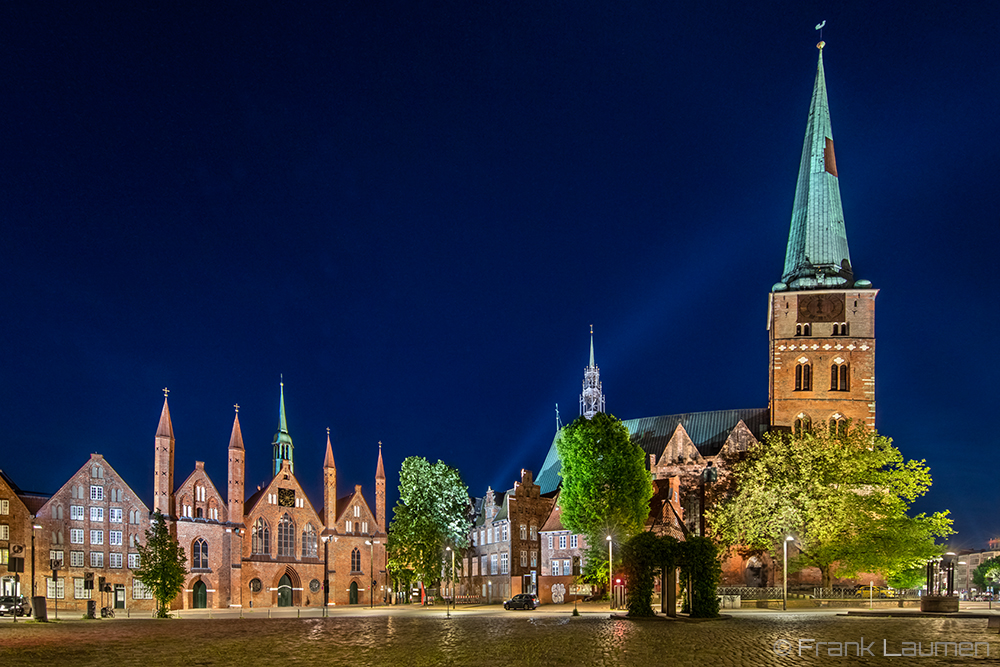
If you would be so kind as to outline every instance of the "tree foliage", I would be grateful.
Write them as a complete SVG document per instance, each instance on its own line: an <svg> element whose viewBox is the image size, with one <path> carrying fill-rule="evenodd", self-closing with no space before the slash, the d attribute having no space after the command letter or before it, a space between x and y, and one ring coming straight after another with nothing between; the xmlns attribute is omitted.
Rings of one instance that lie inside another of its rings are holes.
<svg viewBox="0 0 1000 667"><path fill-rule="evenodd" d="M145 544L139 543L137 547L139 554L139 567L133 575L152 591L157 604L157 618L169 618L169 604L182 590L187 573L185 552L176 539L170 534L164 517L160 512L156 512L153 517L151 527L145 531Z"/></svg>
<svg viewBox="0 0 1000 667"><path fill-rule="evenodd" d="M689 613L691 617L712 618L719 616L719 602L717 591L721 576L721 567L716 546L710 538L688 535L685 542L680 543L679 560L682 581L691 582L691 591Z"/></svg>
<svg viewBox="0 0 1000 667"><path fill-rule="evenodd" d="M389 531L387 549L389 567L397 580L405 583L418 579L429 585L440 580L443 566L450 568L452 559L444 557L446 546L458 550L466 549L471 525L468 489L462 481L458 470L440 461L434 464L421 457L410 457L404 460L400 472L399 497Z"/></svg>
<svg viewBox="0 0 1000 667"><path fill-rule="evenodd" d="M645 455L639 446L630 440L628 432L620 420L603 413L596 413L591 420L581 416L561 432L556 443L561 465L562 488L559 498L563 527L586 536L588 547L584 576L588 581L604 583L608 578L606 536L611 535L622 544L630 537L640 532L649 513L649 501L653 493L650 476L645 466Z"/></svg>
<svg viewBox="0 0 1000 667"><path fill-rule="evenodd" d="M795 566L820 568L824 587L830 587L833 576L852 576L860 572L898 573L917 566L941 553L934 541L953 533L947 511L929 515L908 516L910 504L931 486L931 475L924 461L905 460L891 441L862 425L834 433L822 428L797 436L787 433L769 433L741 459L732 464L732 483L725 494L708 513L714 536L724 545L747 550L772 550L791 534L799 553Z"/></svg>
<svg viewBox="0 0 1000 667"><path fill-rule="evenodd" d="M991 586L996 589L1000 589L1000 557L995 557L982 562L973 572L973 583L981 593Z"/></svg>

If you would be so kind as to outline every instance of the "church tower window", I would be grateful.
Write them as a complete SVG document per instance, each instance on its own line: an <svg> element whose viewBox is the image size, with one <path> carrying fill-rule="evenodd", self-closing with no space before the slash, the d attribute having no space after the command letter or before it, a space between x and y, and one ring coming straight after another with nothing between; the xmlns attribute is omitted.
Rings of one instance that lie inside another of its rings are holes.
<svg viewBox="0 0 1000 667"><path fill-rule="evenodd" d="M358 548L354 548L351 554L351 571L356 573L357 572L361 572L361 556L360 552Z"/></svg>
<svg viewBox="0 0 1000 667"><path fill-rule="evenodd" d="M831 391L849 391L849 365L843 360L838 357L831 366Z"/></svg>
<svg viewBox="0 0 1000 667"><path fill-rule="evenodd" d="M806 359L802 358L796 366L795 371L795 391L812 391L812 373L811 365Z"/></svg>

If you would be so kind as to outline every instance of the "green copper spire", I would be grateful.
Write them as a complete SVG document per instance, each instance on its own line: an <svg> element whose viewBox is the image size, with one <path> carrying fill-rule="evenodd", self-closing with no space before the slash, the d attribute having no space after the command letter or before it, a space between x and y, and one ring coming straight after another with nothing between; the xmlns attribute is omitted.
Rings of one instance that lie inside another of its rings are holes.
<svg viewBox="0 0 1000 667"><path fill-rule="evenodd" d="M841 201L822 57L824 42L820 42L818 66L809 113L796 189L782 281L774 286L775 291L850 287L855 283L851 264Z"/></svg>
<svg viewBox="0 0 1000 667"><path fill-rule="evenodd" d="M288 432L286 420L283 393L283 377L280 386L279 417L279 428L277 433L275 434L273 443L274 473L276 475L280 472L283 461L288 461L290 471L294 473L293 450L293 445L292 440Z"/></svg>

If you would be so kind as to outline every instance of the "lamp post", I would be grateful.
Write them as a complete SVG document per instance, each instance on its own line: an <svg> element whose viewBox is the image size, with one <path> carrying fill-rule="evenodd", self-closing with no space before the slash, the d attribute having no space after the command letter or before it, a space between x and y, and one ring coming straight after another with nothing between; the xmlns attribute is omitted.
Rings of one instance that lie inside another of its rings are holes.
<svg viewBox="0 0 1000 667"><path fill-rule="evenodd" d="M792 536L787 536L783 543L783 590L782 607L783 611L787 610L787 571L788 549L788 543L794 539Z"/></svg>
<svg viewBox="0 0 1000 667"><path fill-rule="evenodd" d="M43 529L41 525L33 524L32 526L31 541L31 587L32 605L34 605L34 598L36 594L35 556L35 531Z"/></svg>
<svg viewBox="0 0 1000 667"><path fill-rule="evenodd" d="M452 559L451 568L452 568L449 574L449 581L451 589L452 605L454 604L454 550L450 546L446 547L446 551L451 552L451 561ZM446 600L446 617L450 619L450 606Z"/></svg>
<svg viewBox="0 0 1000 667"><path fill-rule="evenodd" d="M614 609L613 590L613 578L612 555L612 538L610 534L606 538L608 543L609 557L609 608Z"/></svg>
<svg viewBox="0 0 1000 667"><path fill-rule="evenodd" d="M372 579L371 578L370 597L370 609L374 607L373 597L374 593L374 588L377 584L373 567L373 557L374 545L381 542L378 540L370 539L366 540L365 544L370 546L370 572Z"/></svg>
<svg viewBox="0 0 1000 667"><path fill-rule="evenodd" d="M327 535L321 536L324 546L324 578L323 582L324 592L324 611L323 615L325 618L328 614L330 581L329 576L329 553L328 544L331 537Z"/></svg>

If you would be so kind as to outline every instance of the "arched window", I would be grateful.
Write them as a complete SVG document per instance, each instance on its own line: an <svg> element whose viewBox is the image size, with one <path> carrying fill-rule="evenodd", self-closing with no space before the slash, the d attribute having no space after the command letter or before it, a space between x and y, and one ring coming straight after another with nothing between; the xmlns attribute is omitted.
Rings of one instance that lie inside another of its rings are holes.
<svg viewBox="0 0 1000 667"><path fill-rule="evenodd" d="M203 518L203 511L202 507L196 507L195 514L196 518Z"/></svg>
<svg viewBox="0 0 1000 667"><path fill-rule="evenodd" d="M295 553L294 547L295 531L295 526L293 520L286 512L279 521L278 532L278 556L294 557Z"/></svg>
<svg viewBox="0 0 1000 667"><path fill-rule="evenodd" d="M192 565L193 569L209 569L208 558L208 542L200 537L194 541L192 548Z"/></svg>
<svg viewBox="0 0 1000 667"><path fill-rule="evenodd" d="M806 415L801 413L794 419L793 430L793 434L796 436L801 436L811 429L811 419Z"/></svg>
<svg viewBox="0 0 1000 667"><path fill-rule="evenodd" d="M833 336L848 336L848 327L847 323L835 323L833 326Z"/></svg>
<svg viewBox="0 0 1000 667"><path fill-rule="evenodd" d="M261 516L254 524L252 536L252 554L259 554L270 555L270 546L269 541L270 535L268 523Z"/></svg>
<svg viewBox="0 0 1000 667"><path fill-rule="evenodd" d="M848 420L838 413L831 416L829 423L829 427L830 435L835 436L842 437L847 435L848 427Z"/></svg>
<svg viewBox="0 0 1000 667"><path fill-rule="evenodd" d="M317 557L317 537L316 532L311 523L307 523L302 534L302 558Z"/></svg>
<svg viewBox="0 0 1000 667"><path fill-rule="evenodd" d="M831 365L831 391L849 391L849 377L848 364L838 359Z"/></svg>
<svg viewBox="0 0 1000 667"><path fill-rule="evenodd" d="M355 548L352 552L352 571L362 572L362 566L361 553L359 549Z"/></svg>
<svg viewBox="0 0 1000 667"><path fill-rule="evenodd" d="M804 324L796 324L796 336L811 336L811 324L806 323Z"/></svg>
<svg viewBox="0 0 1000 667"><path fill-rule="evenodd" d="M795 369L795 391L812 391L812 382L811 365L806 359L800 359Z"/></svg>

